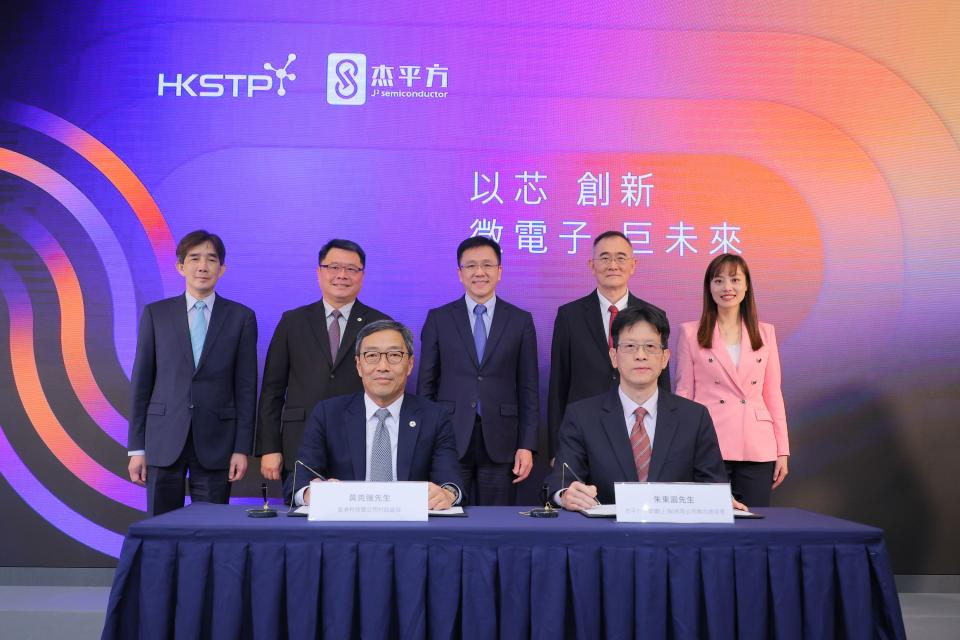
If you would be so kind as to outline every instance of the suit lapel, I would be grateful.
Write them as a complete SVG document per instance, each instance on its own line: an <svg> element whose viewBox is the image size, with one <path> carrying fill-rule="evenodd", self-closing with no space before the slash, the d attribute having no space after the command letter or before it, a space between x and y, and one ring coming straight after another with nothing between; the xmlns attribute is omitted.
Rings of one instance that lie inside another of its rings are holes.
<svg viewBox="0 0 960 640"><path fill-rule="evenodd" d="M628 481L636 482L638 478L629 438L627 433L622 404L619 397L618 387L615 387L608 395L602 408L601 425L606 434L615 457L622 471L622 476Z"/></svg>
<svg viewBox="0 0 960 640"><path fill-rule="evenodd" d="M178 343L181 351L195 370L190 331L188 312L186 305L186 294L170 299L169 312L173 321L173 326L177 326L176 334Z"/></svg>
<svg viewBox="0 0 960 640"><path fill-rule="evenodd" d="M334 358L330 352L329 341L329 336L327 328L327 322L324 304L322 300L308 307L307 315L309 327L315 337L320 354L325 357L327 362L331 363L331 371Z"/></svg>
<svg viewBox="0 0 960 640"><path fill-rule="evenodd" d="M717 323L714 328L711 350L712 353L727 375L731 383L739 390L743 393L740 380L740 375L732 360L719 331L719 324ZM741 363L743 360L744 352L741 350ZM746 333L744 328L743 333Z"/></svg>
<svg viewBox="0 0 960 640"><path fill-rule="evenodd" d="M347 431L347 437L354 474L354 480L361 481L366 479L366 420L364 397L362 393L356 395L346 408L344 421Z"/></svg>
<svg viewBox="0 0 960 640"><path fill-rule="evenodd" d="M511 319L512 310L507 303L498 297L494 310L490 332L485 345L483 362L488 362L498 343Z"/></svg>
<svg viewBox="0 0 960 640"><path fill-rule="evenodd" d="M415 396L405 395L401 407L398 425L397 467L396 480L407 482L410 478L413 456L421 430L419 406Z"/></svg>
<svg viewBox="0 0 960 640"><path fill-rule="evenodd" d="M603 318L597 291L595 289L594 292L581 300L581 312L584 324L588 334L602 353L606 354L609 350L605 328L603 324Z"/></svg>
<svg viewBox="0 0 960 640"><path fill-rule="evenodd" d="M667 458L677 430L677 419L675 413L675 408L671 395L660 389L658 399L655 435L651 457L650 471L648 475L648 481L653 482L657 481Z"/></svg>
<svg viewBox="0 0 960 640"><path fill-rule="evenodd" d="M757 359L758 355L753 350L745 324L742 324L741 334L740 355L740 364L737 371L741 389L745 396L749 380L754 377L754 372L758 365Z"/></svg>
<svg viewBox="0 0 960 640"><path fill-rule="evenodd" d="M367 308L356 299L347 320L346 326L341 338L339 351L333 359L333 369L336 369L353 350L353 346L360 329L363 325L364 318L366 314ZM329 337L326 342L329 344Z"/></svg>
<svg viewBox="0 0 960 640"><path fill-rule="evenodd" d="M200 358L195 371L200 369L204 364L214 344L225 321L225 317L230 313L230 301L221 296L217 296L211 310L211 315L210 322L205 336Z"/></svg>
<svg viewBox="0 0 960 640"><path fill-rule="evenodd" d="M464 344L465 351L468 353L475 366L479 369L480 363L476 351L476 346L474 341L472 327L469 317L465 298L461 298L450 305L447 311L453 315L453 323L456 327Z"/></svg>

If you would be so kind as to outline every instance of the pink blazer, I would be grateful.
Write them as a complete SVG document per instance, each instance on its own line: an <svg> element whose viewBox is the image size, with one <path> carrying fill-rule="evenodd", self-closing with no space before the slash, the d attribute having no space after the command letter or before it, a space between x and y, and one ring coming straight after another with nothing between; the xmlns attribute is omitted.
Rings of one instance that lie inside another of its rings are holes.
<svg viewBox="0 0 960 640"><path fill-rule="evenodd" d="M698 322L682 323L677 345L675 394L706 405L713 420L724 460L765 462L775 460L777 456L790 455L784 403L781 390L781 374L778 350L773 326L764 322L758 325L764 345L756 352L752 349L746 327L742 330L740 366L735 366L715 326L711 349L702 349L697 342Z"/></svg>

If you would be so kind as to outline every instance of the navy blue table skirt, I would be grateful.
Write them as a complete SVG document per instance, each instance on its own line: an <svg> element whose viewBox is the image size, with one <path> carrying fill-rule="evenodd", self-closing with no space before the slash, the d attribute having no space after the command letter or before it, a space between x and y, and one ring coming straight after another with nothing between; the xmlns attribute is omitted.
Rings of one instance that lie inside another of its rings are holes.
<svg viewBox="0 0 960 640"><path fill-rule="evenodd" d="M520 517L517 508L470 508L468 518L433 518L427 523L314 523L302 518L248 519L240 506L197 504L132 525L123 547L108 606L103 638L404 638L717 638L905 638L890 562L879 529L795 509L764 509L764 520L739 520L733 525L640 525L588 518L565 512L556 520L542 520Z"/></svg>

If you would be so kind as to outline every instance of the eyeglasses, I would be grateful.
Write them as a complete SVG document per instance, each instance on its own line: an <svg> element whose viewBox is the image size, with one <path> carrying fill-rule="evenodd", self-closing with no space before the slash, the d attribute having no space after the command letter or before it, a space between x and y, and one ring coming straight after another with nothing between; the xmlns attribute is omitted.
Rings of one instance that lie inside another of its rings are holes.
<svg viewBox="0 0 960 640"><path fill-rule="evenodd" d="M626 266L632 258L632 256L621 255L613 256L605 255L595 259L594 262L605 268L615 262L619 266Z"/></svg>
<svg viewBox="0 0 960 640"><path fill-rule="evenodd" d="M460 265L460 270L469 273L473 273L479 270L486 272L494 271L500 267L500 264L496 263L485 262L483 263L469 263Z"/></svg>
<svg viewBox="0 0 960 640"><path fill-rule="evenodd" d="M365 363L372 365L380 364L381 358L385 356L388 363L392 365L400 364L408 353L404 351L389 351L385 352L375 351L365 351L360 354Z"/></svg>
<svg viewBox="0 0 960 640"><path fill-rule="evenodd" d="M626 355L635 355L641 348L646 355L659 355L663 353L664 349L661 345L653 343L638 344L630 343L620 343L617 347L618 351Z"/></svg>
<svg viewBox="0 0 960 640"><path fill-rule="evenodd" d="M343 265L335 263L330 264L320 264L319 268L334 274L338 274L344 272L349 276L356 276L363 272L363 268L350 265Z"/></svg>

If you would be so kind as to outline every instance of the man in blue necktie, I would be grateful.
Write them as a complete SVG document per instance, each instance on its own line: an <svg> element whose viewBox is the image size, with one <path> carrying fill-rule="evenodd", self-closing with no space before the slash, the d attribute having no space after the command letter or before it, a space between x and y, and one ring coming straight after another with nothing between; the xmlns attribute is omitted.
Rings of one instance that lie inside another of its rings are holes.
<svg viewBox="0 0 960 640"><path fill-rule="evenodd" d="M538 433L539 409L536 334L531 314L496 296L496 288L502 277L501 248L493 239L479 236L462 241L457 250L458 274L465 291L465 296L429 312L422 331L421 359L418 378L418 393L445 405L452 416L465 491L476 505L509 505L515 502L515 485L526 479L532 468Z"/></svg>
<svg viewBox="0 0 960 640"><path fill-rule="evenodd" d="M148 515L157 515L184 506L185 478L189 477L191 501L225 503L229 501L230 483L243 478L253 441L257 378L257 324L253 310L216 294L214 290L225 269L225 246L218 236L199 229L185 236L177 246L177 269L185 279L186 293L147 305L142 314L132 378L132 400L128 440L128 469L131 480L147 487Z"/></svg>

